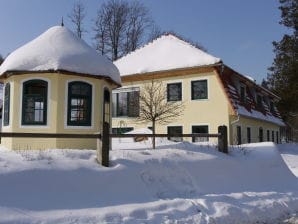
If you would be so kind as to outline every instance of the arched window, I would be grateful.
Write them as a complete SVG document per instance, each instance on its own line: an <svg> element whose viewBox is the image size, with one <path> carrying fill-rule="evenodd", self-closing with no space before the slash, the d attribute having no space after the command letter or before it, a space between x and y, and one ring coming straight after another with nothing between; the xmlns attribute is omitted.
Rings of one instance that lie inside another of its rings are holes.
<svg viewBox="0 0 298 224"><path fill-rule="evenodd" d="M4 126L8 126L9 125L10 113L10 83L8 83L5 85L4 94L4 113L3 120L4 118L3 122Z"/></svg>
<svg viewBox="0 0 298 224"><path fill-rule="evenodd" d="M46 81L40 80L30 80L23 83L23 89L22 112L22 125L46 125L47 123L47 100L48 84Z"/></svg>
<svg viewBox="0 0 298 224"><path fill-rule="evenodd" d="M83 82L77 81L73 81L75 82L70 82L68 86L68 102L67 121L67 125L70 126L91 126L91 117L92 95L92 87L90 84Z"/></svg>

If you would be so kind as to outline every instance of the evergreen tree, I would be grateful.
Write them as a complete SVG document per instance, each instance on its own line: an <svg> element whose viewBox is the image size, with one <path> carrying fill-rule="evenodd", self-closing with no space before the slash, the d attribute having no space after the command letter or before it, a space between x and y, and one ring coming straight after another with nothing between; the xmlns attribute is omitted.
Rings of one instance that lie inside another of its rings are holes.
<svg viewBox="0 0 298 224"><path fill-rule="evenodd" d="M0 56L0 65L3 63L4 59L1 54Z"/></svg>
<svg viewBox="0 0 298 224"><path fill-rule="evenodd" d="M298 30L297 32L298 24L298 0L280 0L281 19L280 23L288 28L289 32L283 36L282 40L278 42L273 42L274 50L275 54L275 58L272 65L269 69L270 72L268 76L269 85L270 89L282 98L277 105L284 119L287 121L292 113L297 114L298 110L298 101L297 103L298 95Z"/></svg>

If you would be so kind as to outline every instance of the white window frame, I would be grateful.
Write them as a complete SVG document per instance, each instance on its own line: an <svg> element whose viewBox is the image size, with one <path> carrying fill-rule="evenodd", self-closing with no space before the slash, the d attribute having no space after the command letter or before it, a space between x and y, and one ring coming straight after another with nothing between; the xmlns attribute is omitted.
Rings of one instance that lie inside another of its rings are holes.
<svg viewBox="0 0 298 224"><path fill-rule="evenodd" d="M21 80L20 97L20 111L21 111L19 115L19 128L26 129L46 129L50 128L49 121L51 120L51 116L50 112L51 106L50 100L51 96L51 80L47 78L41 77L30 77L32 78L28 78ZM47 116L46 125L22 125L22 121L23 105L23 87L24 83L32 80L42 80L46 82L47 82Z"/></svg>
<svg viewBox="0 0 298 224"><path fill-rule="evenodd" d="M74 79L66 80L65 84L64 105L64 129L81 129L90 130L94 129L94 106L95 98L95 87L94 83L89 81L90 80L79 79L81 78L78 78ZM91 115L91 126L72 126L67 124L68 114L68 91L69 83L71 83L72 82L81 82L90 84L92 86L92 90ZM101 109L102 113L104 112ZM102 100L101 98L100 100Z"/></svg>
<svg viewBox="0 0 298 224"><path fill-rule="evenodd" d="M210 78L208 77L201 77L199 78L193 78L189 81L190 91L190 101L195 102L209 101L211 99L210 90ZM197 81L204 81L202 80L207 80L207 99L192 99L192 82Z"/></svg>

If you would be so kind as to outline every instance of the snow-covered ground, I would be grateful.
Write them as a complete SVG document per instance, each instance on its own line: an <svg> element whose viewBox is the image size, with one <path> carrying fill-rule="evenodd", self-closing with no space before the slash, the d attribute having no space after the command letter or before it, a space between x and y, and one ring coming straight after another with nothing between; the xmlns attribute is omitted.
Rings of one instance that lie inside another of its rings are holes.
<svg viewBox="0 0 298 224"><path fill-rule="evenodd" d="M121 223L167 223L229 224L250 223L281 223L298 212L298 181L297 177L298 157L298 145L281 145L277 147L272 143L259 143L230 148L230 155L219 153L214 146L206 145L197 145L185 142L181 143L173 143L166 141L159 142L157 150L151 150L149 143L134 143L123 139L113 141L113 149L111 153L111 168L100 167L95 160L95 152L90 150L64 150L28 151L12 151L0 148L0 223L108 223L112 224ZM283 161L280 152L288 165ZM293 218L291 223L295 223Z"/></svg>

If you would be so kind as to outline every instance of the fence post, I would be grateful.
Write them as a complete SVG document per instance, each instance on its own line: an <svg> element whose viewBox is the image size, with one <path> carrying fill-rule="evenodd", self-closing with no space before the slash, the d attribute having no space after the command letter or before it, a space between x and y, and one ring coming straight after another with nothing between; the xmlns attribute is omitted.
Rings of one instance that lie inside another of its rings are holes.
<svg viewBox="0 0 298 224"><path fill-rule="evenodd" d="M219 151L224 153L228 153L228 149L227 134L227 126L223 125L224 126L219 126L218 128L218 132L220 135L218 138L218 149Z"/></svg>
<svg viewBox="0 0 298 224"><path fill-rule="evenodd" d="M103 128L103 129L101 141L102 142L98 141L98 149L96 150L99 150L97 154L97 159L98 161L102 166L109 167L109 159L110 141L110 127L109 123L105 122L104 121ZM101 146L100 144L101 142Z"/></svg>

